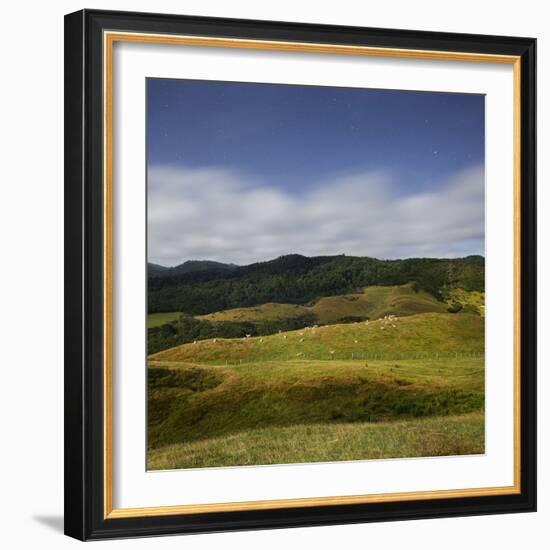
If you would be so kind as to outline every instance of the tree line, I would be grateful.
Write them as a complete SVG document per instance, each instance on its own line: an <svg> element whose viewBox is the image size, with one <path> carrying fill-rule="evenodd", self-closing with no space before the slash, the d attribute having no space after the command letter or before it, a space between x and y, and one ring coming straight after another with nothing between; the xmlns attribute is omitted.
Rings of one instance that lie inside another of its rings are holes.
<svg viewBox="0 0 550 550"><path fill-rule="evenodd" d="M248 321L210 321L202 319L197 319L189 315L182 314L178 320L156 327L148 328L148 354L156 353L165 349L195 341L216 338L242 338L248 336L261 336L273 334L279 331L288 331L300 329L315 324L315 315L307 314L293 318L276 320Z"/></svg>
<svg viewBox="0 0 550 550"><path fill-rule="evenodd" d="M485 283L484 270L484 258L480 256L452 259L415 258L400 260L380 260L373 258L344 256L306 257L298 255L288 255L274 260L230 269L211 269L172 276L158 277L150 276L148 280L148 311L152 313L159 312L180 311L190 315L201 315L238 307L248 307L268 302L307 304L323 296L338 295L355 292L362 287L376 285L398 285L411 283L415 289L427 291L439 300L445 300L450 290L458 287L468 290L483 291Z"/></svg>

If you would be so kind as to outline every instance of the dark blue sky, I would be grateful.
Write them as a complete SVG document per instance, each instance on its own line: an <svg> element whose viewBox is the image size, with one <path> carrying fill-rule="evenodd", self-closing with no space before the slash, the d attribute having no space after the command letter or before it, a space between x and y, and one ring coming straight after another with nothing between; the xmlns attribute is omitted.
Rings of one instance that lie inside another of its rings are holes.
<svg viewBox="0 0 550 550"><path fill-rule="evenodd" d="M484 96L478 95L268 84L159 79L147 79L148 252L150 261L171 266L190 259L207 259L244 264L266 260L290 253L309 255L346 254L384 258L423 257L453 257L484 253Z"/></svg>
<svg viewBox="0 0 550 550"><path fill-rule="evenodd" d="M460 169L484 162L484 96L479 95L306 86L162 79L148 79L148 162L153 165L183 165L187 167L225 167L261 177L266 184L282 186L295 193L327 177L360 170L391 170L398 179L402 192L409 193L434 185Z"/></svg>

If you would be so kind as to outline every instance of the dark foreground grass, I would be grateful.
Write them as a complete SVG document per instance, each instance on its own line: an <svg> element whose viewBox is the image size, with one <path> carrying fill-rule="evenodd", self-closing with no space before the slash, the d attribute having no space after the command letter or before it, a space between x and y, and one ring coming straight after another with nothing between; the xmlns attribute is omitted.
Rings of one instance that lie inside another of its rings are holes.
<svg viewBox="0 0 550 550"><path fill-rule="evenodd" d="M295 458L284 458L285 448L294 456L299 451L300 441L313 425L312 442L305 447L302 461L337 460L394 456L418 456L480 452L483 442L472 427L472 422L463 425L461 435L453 436L461 422L452 425L454 431L439 430L432 443L423 440L420 433L406 435L407 425L395 426L397 432L389 430L390 423L430 417L449 417L481 412L484 405L484 366L481 357L431 360L377 361L268 361L236 366L210 366L197 364L149 361L148 440L152 468L164 468L158 458L173 445L202 465L229 465L235 456L243 464L258 464L278 462L293 462ZM352 441L362 433L358 425L369 427L368 438ZM219 456L225 444L233 446L226 459ZM295 443L283 441L294 433ZM213 449L200 458L200 449L209 449ZM248 448L249 456L238 458ZM323 426L336 432L324 432ZM274 450L268 450L273 439Z"/></svg>
<svg viewBox="0 0 550 550"><path fill-rule="evenodd" d="M484 453L484 421L482 412L464 415L377 423L352 423L316 424L258 429L206 440L165 446L150 452L148 456L148 469L154 470L165 469L275 464L415 457L429 457Z"/></svg>

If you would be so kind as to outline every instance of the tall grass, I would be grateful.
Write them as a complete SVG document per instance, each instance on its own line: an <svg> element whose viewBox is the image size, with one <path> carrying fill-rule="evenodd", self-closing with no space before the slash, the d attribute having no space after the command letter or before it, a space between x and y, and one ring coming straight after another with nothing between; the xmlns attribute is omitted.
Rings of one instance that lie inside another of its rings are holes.
<svg viewBox="0 0 550 550"><path fill-rule="evenodd" d="M485 452L483 414L479 412L466 415L438 418L430 418L380 423L358 423L316 424L263 428L211 439L165 446L151 451L148 456L148 469L165 469L231 466L317 462L395 458L429 457L470 454L481 454Z"/></svg>
<svg viewBox="0 0 550 550"><path fill-rule="evenodd" d="M149 369L149 449L177 443L187 443L261 428L328 423L382 422L401 419L462 414L482 410L484 403L484 377L483 360L473 358L432 361L372 362L367 366L361 362L329 361L300 361L252 363L237 367L213 366L151 362Z"/></svg>

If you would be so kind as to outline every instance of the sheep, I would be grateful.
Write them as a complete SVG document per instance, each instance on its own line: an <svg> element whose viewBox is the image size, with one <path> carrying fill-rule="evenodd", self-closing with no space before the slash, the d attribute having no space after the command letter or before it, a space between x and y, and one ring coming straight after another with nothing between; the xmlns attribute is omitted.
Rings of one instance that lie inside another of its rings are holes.
<svg viewBox="0 0 550 550"><path fill-rule="evenodd" d="M354 340L354 343L357 344L358 342L358 340Z"/></svg>
<svg viewBox="0 0 550 550"><path fill-rule="evenodd" d="M300 341L300 343L304 342L304 338L302 338L298 341Z"/></svg>
<svg viewBox="0 0 550 550"><path fill-rule="evenodd" d="M263 343L263 338L260 338L259 342L262 343Z"/></svg>
<svg viewBox="0 0 550 550"><path fill-rule="evenodd" d="M287 340L285 339L287 339L287 335L283 335L283 339Z"/></svg>
<svg viewBox="0 0 550 550"><path fill-rule="evenodd" d="M197 343L196 339L194 342L193 340L193 344L197 344Z"/></svg>

